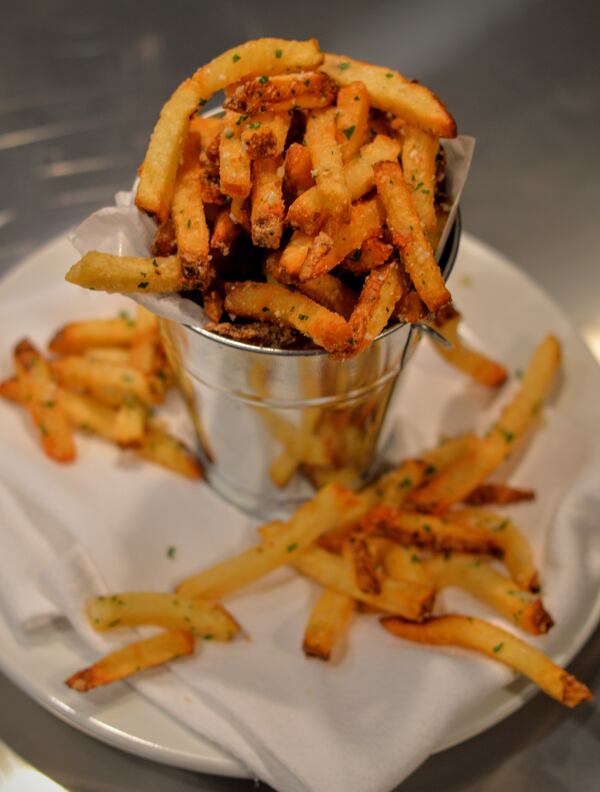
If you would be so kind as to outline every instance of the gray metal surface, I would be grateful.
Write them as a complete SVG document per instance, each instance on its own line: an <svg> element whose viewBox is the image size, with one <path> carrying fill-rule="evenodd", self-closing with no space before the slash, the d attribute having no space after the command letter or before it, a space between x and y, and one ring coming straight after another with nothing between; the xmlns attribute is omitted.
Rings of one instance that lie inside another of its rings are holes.
<svg viewBox="0 0 600 792"><path fill-rule="evenodd" d="M575 3L535 0L384 2L252 2L104 2L26 0L3 4L0 43L0 272L9 269L34 248L110 200L114 191L129 185L157 112L173 85L206 59L237 42L264 34L301 38L315 34L327 48L395 66L431 86L451 107L462 131L479 138L473 170L462 204L465 227L511 257L552 294L600 357L600 224L600 169L598 165L600 6L593 0ZM597 703L569 713L540 695L518 713L481 736L431 759L400 786L401 792L421 792L443 788L447 792L499 791L585 792L600 787L600 714ZM0 677L0 735L8 745L62 785L79 792L116 791L252 790L253 783L201 776L139 760L94 741L52 717ZM600 632L596 633L571 667L600 695ZM505 312L510 331L510 305L497 306Z"/></svg>

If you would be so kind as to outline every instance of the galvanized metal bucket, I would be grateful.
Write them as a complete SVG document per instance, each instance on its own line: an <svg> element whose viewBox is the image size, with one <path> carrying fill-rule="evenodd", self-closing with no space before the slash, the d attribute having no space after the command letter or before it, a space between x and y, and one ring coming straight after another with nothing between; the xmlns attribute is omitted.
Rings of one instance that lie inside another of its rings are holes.
<svg viewBox="0 0 600 792"><path fill-rule="evenodd" d="M218 336L196 326L187 326L161 318L161 330L167 351L194 424L208 481L222 496L247 512L266 519L284 515L313 493L314 487L335 479L353 487L369 478L380 463L389 438L394 410L390 410L391 401L399 396L400 372L408 363L426 326L399 324L384 331L366 351L348 360L333 360L322 350L294 351L262 348ZM461 229L459 213L439 261L446 279L452 270L458 251Z"/></svg>

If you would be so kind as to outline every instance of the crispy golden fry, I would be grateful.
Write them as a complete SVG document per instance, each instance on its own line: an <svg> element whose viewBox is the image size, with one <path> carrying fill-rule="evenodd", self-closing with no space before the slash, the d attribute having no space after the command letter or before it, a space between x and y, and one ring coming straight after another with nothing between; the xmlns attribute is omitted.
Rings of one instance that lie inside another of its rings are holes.
<svg viewBox="0 0 600 792"><path fill-rule="evenodd" d="M209 160L207 152L200 155L199 164L199 182L200 196L205 207L212 206L221 206L229 204L230 198L222 193L220 187L220 173L218 165L219 157L219 146L221 135L216 140L216 162Z"/></svg>
<svg viewBox="0 0 600 792"><path fill-rule="evenodd" d="M264 284L247 281L243 283L226 284L227 294L225 300L225 309L231 314L248 318L282 324L292 327L330 352L343 351L347 346L351 337L348 323L341 317L307 297L278 284Z"/></svg>
<svg viewBox="0 0 600 792"><path fill-rule="evenodd" d="M175 255L177 248L177 243L175 233L175 227L171 215L169 215L166 220L159 225L156 232L151 249L152 256L164 257Z"/></svg>
<svg viewBox="0 0 600 792"><path fill-rule="evenodd" d="M533 560L532 550L527 539L510 518L480 509L463 509L452 513L452 519L468 527L487 530L491 533L503 553L503 561L513 579L519 586L534 592L539 591L539 580L538 573Z"/></svg>
<svg viewBox="0 0 600 792"><path fill-rule="evenodd" d="M319 492L312 500L302 505L286 523L275 523L274 533L257 545L208 569L188 578L179 585L177 591L184 596L193 597L220 598L256 580L271 571L287 563L296 556L322 533L330 528L339 517L340 513L351 507L356 498L354 494L336 485L332 484Z"/></svg>
<svg viewBox="0 0 600 792"><path fill-rule="evenodd" d="M372 552L378 551L381 555L385 572L391 579L415 582L425 585L434 585L433 576L426 571L419 548L400 545L381 538L370 538L368 546L378 548Z"/></svg>
<svg viewBox="0 0 600 792"><path fill-rule="evenodd" d="M347 224L332 218L326 222L323 230L315 238L300 268L299 279L303 281L323 275L343 261L352 251L359 249L367 238L378 235L381 229L382 223L381 211L375 198L352 206L350 220Z"/></svg>
<svg viewBox="0 0 600 792"><path fill-rule="evenodd" d="M356 201L372 189L375 183L373 166L378 162L396 160L400 152L400 142L379 134L373 141L363 146L360 150L360 156L346 163L343 168L343 175L352 201ZM329 213L322 199L321 194L316 186L305 191L293 202L288 211L287 219L290 224L309 235L313 235L318 232L327 218Z"/></svg>
<svg viewBox="0 0 600 792"><path fill-rule="evenodd" d="M240 232L240 225L235 222L230 215L230 207L226 205L219 213L214 225L210 244L211 248L219 250L223 256L228 256L231 251L232 246Z"/></svg>
<svg viewBox="0 0 600 792"><path fill-rule="evenodd" d="M499 420L478 444L473 454L461 460L414 495L413 502L416 508L439 512L445 511L449 506L462 500L488 477L500 464L514 448L514 441L520 439L533 423L544 402L560 363L560 344L554 336L548 336L536 349L526 372L519 391L513 399L503 410Z"/></svg>
<svg viewBox="0 0 600 792"><path fill-rule="evenodd" d="M215 141L221 133L224 123L223 117L217 116L195 116L190 120L189 131L189 135L196 135L199 139L201 152L207 152L215 145Z"/></svg>
<svg viewBox="0 0 600 792"><path fill-rule="evenodd" d="M282 75L268 78L264 75L243 80L229 89L224 104L224 108L241 113L253 115L267 111L282 113L298 108L308 109L328 107L334 102L336 91L335 85L327 75L319 72L303 72L299 73Z"/></svg>
<svg viewBox="0 0 600 792"><path fill-rule="evenodd" d="M454 520L410 512L388 506L380 505L371 510L363 520L362 527L366 533L384 537L401 544L439 551L452 551L498 555L502 555L503 550L500 543L494 534L484 528L468 527Z"/></svg>
<svg viewBox="0 0 600 792"><path fill-rule="evenodd" d="M0 383L0 396L15 403L21 403L23 399L21 392L21 387L17 376L13 376L1 382Z"/></svg>
<svg viewBox="0 0 600 792"><path fill-rule="evenodd" d="M202 89L203 105L219 90L251 75L273 75L302 70L316 69L322 63L323 57L316 39L301 41L273 38L262 38L255 40L251 40L230 49L215 58L211 62L197 70L191 79Z"/></svg>
<svg viewBox="0 0 600 792"><path fill-rule="evenodd" d="M218 323L206 323L204 328L210 332L235 340L275 348L284 348L296 345L301 337L292 328L261 322L252 322L241 326L226 322Z"/></svg>
<svg viewBox="0 0 600 792"><path fill-rule="evenodd" d="M332 311L341 314L345 319L349 318L356 304L358 297L355 292L334 276L329 274L307 281L298 283L290 277L287 271L281 264L281 257L277 254L268 257L265 266L265 272L268 282L277 282L287 285L294 285L299 291Z"/></svg>
<svg viewBox="0 0 600 792"><path fill-rule="evenodd" d="M241 126L237 123L238 117L233 113L227 113L220 139L219 150L220 172L220 189L223 194L236 198L244 198L250 195L251 189L251 163L250 158L241 139Z"/></svg>
<svg viewBox="0 0 600 792"><path fill-rule="evenodd" d="M93 598L87 603L86 612L89 622L95 630L102 632L119 627L148 625L188 631L193 635L207 640L230 641L239 631L239 626L233 617L219 604L196 598L192 600L178 594L164 592L127 592Z"/></svg>
<svg viewBox="0 0 600 792"><path fill-rule="evenodd" d="M252 168L253 183L252 189L251 228L252 241L256 246L274 249L279 247L282 233L285 209L282 196L283 176L283 164L281 158L255 159Z"/></svg>
<svg viewBox="0 0 600 792"><path fill-rule="evenodd" d="M466 591L498 611L518 627L535 635L546 633L553 626L553 620L544 607L540 598L529 591L519 588L513 581L494 569L489 563L465 554L453 554L448 557L438 556L424 562L423 566L438 587L457 586Z"/></svg>
<svg viewBox="0 0 600 792"><path fill-rule="evenodd" d="M190 131L183 145L183 160L178 170L172 202L172 216L174 221L177 244L177 252L184 276L201 284L203 291L209 286L215 276L214 268L210 265L209 252L209 235L200 188L201 170L199 161L200 147L200 134Z"/></svg>
<svg viewBox="0 0 600 792"><path fill-rule="evenodd" d="M421 624L413 624L397 618L385 617L381 620L382 625L390 632L398 637L426 644L456 646L478 651L518 671L528 677L550 696L568 707L573 707L584 701L592 700L592 694L586 686L554 663L540 651L530 646L510 633L485 621L467 616L446 615L432 618Z"/></svg>
<svg viewBox="0 0 600 792"><path fill-rule="evenodd" d="M199 87L194 81L188 79L179 86L161 110L159 118L152 134L142 167L135 201L138 208L154 216L161 222L167 219L175 185L176 175L184 140L188 130L190 118L197 109L201 94Z"/></svg>
<svg viewBox="0 0 600 792"><path fill-rule="evenodd" d="M60 388L59 387L56 400L67 416L69 421L73 427L88 432L92 432L113 442L117 443L116 428L116 411L100 403L89 397Z"/></svg>
<svg viewBox="0 0 600 792"><path fill-rule="evenodd" d="M287 245L282 252L280 262L282 267L291 277L296 278L301 270L313 243L313 238L302 232L295 230Z"/></svg>
<svg viewBox="0 0 600 792"><path fill-rule="evenodd" d="M368 273L372 270L385 264L391 256L393 251L393 246L384 242L379 237L371 237L364 242L359 251L355 251L348 257L344 260L344 269L356 275L363 275Z"/></svg>
<svg viewBox="0 0 600 792"><path fill-rule="evenodd" d="M29 412L38 431L45 454L57 462L66 463L75 460L76 452L72 432L67 418L57 400L57 387L51 376L48 364L44 358L28 339L24 339L15 347L14 358L21 403Z"/></svg>
<svg viewBox="0 0 600 792"><path fill-rule="evenodd" d="M319 598L312 609L305 629L302 647L305 654L325 661L329 660L334 649L340 642L347 631L355 606L353 599L345 595L332 590L326 589Z"/></svg>
<svg viewBox="0 0 600 792"><path fill-rule="evenodd" d="M285 184L287 191L293 195L299 195L314 186L315 182L312 172L312 159L307 147L297 143L292 143L286 151L284 167L285 173Z"/></svg>
<svg viewBox="0 0 600 792"><path fill-rule="evenodd" d="M408 80L395 70L373 65L344 56L330 54L326 54L321 69L340 85L344 86L358 80L366 86L372 106L384 111L390 112L427 131L440 137L456 137L456 123L443 104L433 94L429 89L417 83Z"/></svg>
<svg viewBox="0 0 600 792"><path fill-rule="evenodd" d="M75 264L70 269L65 277L67 281L85 288L109 292L176 292L195 287L184 278L179 260L176 256L162 258L124 257L93 251L87 253Z"/></svg>
<svg viewBox="0 0 600 792"><path fill-rule="evenodd" d="M267 112L254 115L245 122L241 135L241 139L251 159L274 158L282 155L292 116L288 113L279 113Z"/></svg>
<svg viewBox="0 0 600 792"><path fill-rule="evenodd" d="M491 504L506 505L512 503L535 499L535 491L531 489L525 489L517 488L501 484L484 484L475 488L465 499L465 503L472 505L487 505Z"/></svg>
<svg viewBox="0 0 600 792"><path fill-rule="evenodd" d="M358 81L341 88L338 92L336 105L338 114L336 120L339 140L341 144L343 162L347 163L355 157L367 138L369 126L369 95L363 83Z"/></svg>
<svg viewBox="0 0 600 792"><path fill-rule="evenodd" d="M147 430L141 445L135 449L135 453L142 458L152 462L192 480L196 480L203 477L202 467L198 459L187 447L184 443L154 425Z"/></svg>
<svg viewBox="0 0 600 792"><path fill-rule="evenodd" d="M132 643L123 648L107 655L89 667L78 672L67 679L64 684L80 692L86 692L94 688L127 678L141 671L167 663L179 657L193 654L195 641L192 633L185 630L170 630L140 641Z"/></svg>
<svg viewBox="0 0 600 792"><path fill-rule="evenodd" d="M114 439L116 443L122 447L136 447L142 444L144 437L147 414L145 407L138 400L132 399L124 402L117 410L114 421Z"/></svg>
<svg viewBox="0 0 600 792"><path fill-rule="evenodd" d="M431 311L438 310L450 301L450 294L446 287L440 270L424 232L412 201L410 190L406 183L399 162L380 162L375 167L375 179L378 193L384 205L387 218L387 224L392 234L394 244L400 248L404 265L420 297Z"/></svg>
<svg viewBox="0 0 600 792"><path fill-rule="evenodd" d="M136 334L136 322L126 311L122 311L116 319L88 320L69 323L58 330L53 337L48 345L51 352L63 355L73 354L98 347L128 347L134 341Z"/></svg>
<svg viewBox="0 0 600 792"><path fill-rule="evenodd" d="M475 434L467 433L467 434L445 439L438 447L430 450L421 455L421 459L427 464L426 473L427 476L432 476L448 468L462 458L466 457L474 451L479 443L479 439Z"/></svg>
<svg viewBox="0 0 600 792"><path fill-rule="evenodd" d="M203 294L203 306L206 314L214 323L218 323L222 316L224 309L224 297L219 289L213 289Z"/></svg>
<svg viewBox="0 0 600 792"><path fill-rule="evenodd" d="M344 175L343 169L342 152L336 137L336 130L335 109L331 109L317 113L312 113L308 116L305 135L307 146L310 153L313 166L313 174L316 180L316 185L322 204L328 215L343 221L348 221L350 217L351 196Z"/></svg>
<svg viewBox="0 0 600 792"><path fill-rule="evenodd" d="M406 126L403 131L402 166L405 180L411 192L412 202L426 234L431 234L436 226L436 215L434 202L436 181L436 159L439 147L439 143L436 137L413 126Z"/></svg>
<svg viewBox="0 0 600 792"><path fill-rule="evenodd" d="M251 224L249 204L248 199L236 197L231 200L230 209L230 219L248 233L251 233Z"/></svg>
<svg viewBox="0 0 600 792"><path fill-rule="evenodd" d="M91 393L102 402L112 406L120 406L123 402L135 398L147 405L157 404L163 394L155 388L153 378L146 376L132 366L122 366L94 361L82 356L73 355L51 361L50 366L52 373L62 385Z"/></svg>
<svg viewBox="0 0 600 792"><path fill-rule="evenodd" d="M337 483L350 489L355 489L360 479L360 472L357 468L350 465L338 468L334 468L330 466L311 466L304 464L302 470L315 489L319 489L330 483Z"/></svg>
<svg viewBox="0 0 600 792"><path fill-rule="evenodd" d="M366 539L359 531L349 533L342 546L342 556L352 571L355 583L362 592L369 594L378 595L381 591L381 582L375 569L375 563L374 559L371 555Z"/></svg>
<svg viewBox="0 0 600 792"><path fill-rule="evenodd" d="M397 306L396 313L398 319L402 322L412 324L417 324L426 319L428 312L426 307L415 290L410 289L404 292Z"/></svg>
<svg viewBox="0 0 600 792"><path fill-rule="evenodd" d="M443 309L430 324L439 332L453 345L449 348L433 341L433 346L441 357L453 366L472 377L476 382L491 387L496 387L504 383L507 377L507 372L505 367L480 353L473 350L463 343L458 333L458 327L461 317L459 313L450 305Z"/></svg>
<svg viewBox="0 0 600 792"><path fill-rule="evenodd" d="M134 335L129 352L129 364L145 374L151 374L158 368L157 361L157 345L159 344L158 317L139 304L136 308L136 315Z"/></svg>
<svg viewBox="0 0 600 792"><path fill-rule="evenodd" d="M428 464L423 461L410 459L401 463L398 467L383 475L373 484L369 487L379 503L399 509L407 498L427 477Z"/></svg>
<svg viewBox="0 0 600 792"><path fill-rule="evenodd" d="M349 320L352 331L352 353L357 353L368 347L387 325L402 292L402 286L398 273L397 263L393 261L371 271L365 281L360 296Z"/></svg>

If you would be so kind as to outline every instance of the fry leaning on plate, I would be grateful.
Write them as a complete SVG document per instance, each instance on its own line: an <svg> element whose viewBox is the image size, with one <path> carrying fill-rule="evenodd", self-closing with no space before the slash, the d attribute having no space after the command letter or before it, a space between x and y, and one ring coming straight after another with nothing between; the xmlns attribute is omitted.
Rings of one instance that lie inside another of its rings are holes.
<svg viewBox="0 0 600 792"><path fill-rule="evenodd" d="M297 640L310 664L343 658L344 638L359 619L379 620L381 641L396 635L399 654L410 642L467 649L520 672L569 708L593 698L585 685L508 627L541 637L553 627L525 527L519 524L520 503L547 495L494 477L498 468L543 429L542 415L561 367L561 345L551 330L540 338L516 387L506 394L506 366L462 342L460 307L452 304L450 273L460 234L453 156L456 122L432 91L391 69L320 51L317 40L257 39L227 50L184 81L163 107L149 142L130 213L153 229L145 250L129 255L89 249L69 271L66 280L83 288L135 296L136 312L71 322L54 329L47 353L25 338L14 349L14 372L0 384L0 394L29 412L45 454L59 463L72 463L77 455L76 433L85 430L194 481L205 477L218 492L249 513L270 519L258 527L255 544L181 579L174 591L117 591L82 603L91 627L101 632L145 626L161 628L148 638L132 634L132 642L68 677L66 684L81 693L194 653L198 641L241 642L247 632L225 599L284 565L319 584L320 593ZM423 333L463 382L498 391L493 422L481 433L474 414L470 430L393 464L386 459L393 399L402 400L402 372ZM495 623L443 609L439 593L456 586L497 612ZM178 394L193 423L194 437L184 444L161 419L162 403ZM223 90L220 111L206 114L207 104ZM255 446L253 465L239 450Z"/></svg>

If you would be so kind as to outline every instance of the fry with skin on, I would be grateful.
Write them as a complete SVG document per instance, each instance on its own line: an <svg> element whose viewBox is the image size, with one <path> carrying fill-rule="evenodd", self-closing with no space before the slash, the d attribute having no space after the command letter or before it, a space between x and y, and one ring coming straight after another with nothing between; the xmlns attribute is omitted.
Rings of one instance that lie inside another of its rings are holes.
<svg viewBox="0 0 600 792"><path fill-rule="evenodd" d="M228 256L234 243L240 232L240 225L234 222L231 217L230 212L230 207L226 206L219 212L213 228L210 244L211 248L219 250L223 256Z"/></svg>
<svg viewBox="0 0 600 792"><path fill-rule="evenodd" d="M329 660L333 651L347 632L350 621L355 609L355 604L352 598L329 589L325 589L311 610L304 634L302 647L305 655L318 658L325 661Z"/></svg>
<svg viewBox="0 0 600 792"><path fill-rule="evenodd" d="M592 694L586 686L539 651L505 630L477 618L455 615L445 615L431 618L420 624L410 623L398 618L386 617L381 619L382 626L397 637L425 644L444 646L456 646L477 651L516 670L528 677L550 696L566 706L571 708L584 701L592 700Z"/></svg>
<svg viewBox="0 0 600 792"><path fill-rule="evenodd" d="M47 362L28 339L24 339L15 346L14 359L21 402L30 414L36 427L45 453L56 462L67 463L75 459L76 453L72 431L67 418L57 400L57 386L53 380Z"/></svg>
<svg viewBox="0 0 600 792"><path fill-rule="evenodd" d="M419 296L431 311L437 311L451 300L450 295L414 207L410 190L404 179L401 167L397 162L379 162L374 168L377 191L385 208L388 226L392 234L394 244L400 248L403 263L412 281Z"/></svg>
<svg viewBox="0 0 600 792"><path fill-rule="evenodd" d="M248 199L237 197L232 199L229 208L230 218L233 222L242 228L249 234L251 231L251 220Z"/></svg>
<svg viewBox="0 0 600 792"><path fill-rule="evenodd" d="M501 484L482 484L474 489L465 499L465 503L476 506L494 504L505 505L518 502L531 500L535 498L535 491L531 489L527 489L517 488Z"/></svg>
<svg viewBox="0 0 600 792"><path fill-rule="evenodd" d="M498 422L492 426L485 438L480 440L473 454L458 462L414 495L412 501L415 507L442 513L453 504L461 501L499 466L514 448L514 442L522 437L534 422L544 402L560 364L560 345L556 338L550 335L535 350L516 396L503 409Z"/></svg>
<svg viewBox="0 0 600 792"><path fill-rule="evenodd" d="M93 251L87 253L75 264L70 269L64 278L69 282L93 290L127 293L131 292L150 293L176 292L194 288L195 284L184 277L179 259L175 256L162 258L126 257Z"/></svg>
<svg viewBox="0 0 600 792"><path fill-rule="evenodd" d="M245 122L241 135L241 139L251 159L272 158L282 156L291 120L291 113L279 113L267 112L253 115Z"/></svg>
<svg viewBox="0 0 600 792"><path fill-rule="evenodd" d="M145 460L150 461L191 480L197 480L203 477L203 469L198 459L183 442L156 426L152 426L147 429L139 446L134 449L136 454Z"/></svg>
<svg viewBox="0 0 600 792"><path fill-rule="evenodd" d="M393 251L393 246L384 242L378 237L371 237L364 242L359 250L354 252L347 257L343 263L344 269L352 274L359 275L367 274L374 269L383 265L390 259Z"/></svg>
<svg viewBox="0 0 600 792"><path fill-rule="evenodd" d="M307 297L278 284L269 284L249 282L226 284L225 309L228 313L253 319L289 325L330 352L341 351L347 347L351 334L348 323L341 317Z"/></svg>
<svg viewBox="0 0 600 792"><path fill-rule="evenodd" d="M210 640L229 641L239 632L239 625L223 606L201 599L188 599L183 596L165 592L127 592L96 597L87 602L86 614L90 624L97 631L102 632L119 627L148 625L188 631L195 636Z"/></svg>
<svg viewBox="0 0 600 792"><path fill-rule="evenodd" d="M299 271L299 279L305 281L323 275L343 261L351 252L359 248L368 237L379 235L383 220L379 206L376 199L352 205L350 219L346 224L334 218L330 218L326 223L323 229L314 239Z"/></svg>
<svg viewBox="0 0 600 792"><path fill-rule="evenodd" d="M94 688L127 678L138 672L170 662L179 657L194 654L195 641L191 632L184 630L171 630L130 644L123 648L105 656L91 666L74 674L65 681L66 685L79 692L86 692Z"/></svg>
<svg viewBox="0 0 600 792"><path fill-rule="evenodd" d="M282 252L280 262L282 267L291 277L296 278L300 272L310 250L313 242L313 238L305 233L298 231L294 231L290 240Z"/></svg>
<svg viewBox="0 0 600 792"><path fill-rule="evenodd" d="M206 152L211 149L222 130L224 123L224 118L217 116L194 116L190 121L188 134L196 136L199 140L201 152Z"/></svg>
<svg viewBox="0 0 600 792"><path fill-rule="evenodd" d="M403 130L402 165L405 180L410 190L414 207L426 234L431 234L436 226L436 215L434 202L437 170L436 159L440 143L436 137L414 126L406 126Z"/></svg>
<svg viewBox="0 0 600 792"><path fill-rule="evenodd" d="M376 108L391 113L424 130L440 137L456 137L456 123L443 104L430 90L418 83L409 81L397 71L356 60L343 55L325 54L321 69L340 85L345 86L359 80L365 85L369 95L371 105Z"/></svg>
<svg viewBox="0 0 600 792"><path fill-rule="evenodd" d="M319 72L302 72L293 74L280 75L268 78L264 75L248 78L230 87L223 105L226 109L235 111L239 113L252 115L268 111L281 113L297 108L310 109L327 107L333 103L336 94L335 83L326 75Z"/></svg>
<svg viewBox="0 0 600 792"><path fill-rule="evenodd" d="M283 230L284 212L285 211L282 193L283 171L281 158L267 158L254 160L252 167L252 175L253 179L252 190L251 225L252 243L257 246L274 249L278 248Z"/></svg>
<svg viewBox="0 0 600 792"><path fill-rule="evenodd" d="M323 205L328 214L343 221L348 221L350 217L351 196L343 172L342 152L336 136L336 129L335 110L333 108L317 113L311 113L307 120L305 137L307 146L311 157L316 185Z"/></svg>
<svg viewBox="0 0 600 792"><path fill-rule="evenodd" d="M506 367L467 346L460 338L457 329L462 316L449 304L436 315L430 324L453 345L449 348L433 340L433 347L439 355L451 365L472 377L476 382L489 387L496 387L504 383L507 377Z"/></svg>
<svg viewBox="0 0 600 792"><path fill-rule="evenodd" d="M360 295L349 321L352 331L352 345L351 350L353 354L361 351L371 344L387 325L402 292L402 286L398 273L398 264L393 261L370 272L365 281Z"/></svg>
<svg viewBox="0 0 600 792"><path fill-rule="evenodd" d="M298 143L292 143L288 148L285 154L284 168L285 172L285 184L287 191L293 195L299 195L315 185L315 181L312 175L312 161L310 153L307 147Z"/></svg>
<svg viewBox="0 0 600 792"><path fill-rule="evenodd" d="M205 330L231 339L276 348L285 348L297 344L300 337L292 328L279 326L265 322L254 322L241 325L237 325L227 322L215 323L211 322L204 326Z"/></svg>
<svg viewBox="0 0 600 792"><path fill-rule="evenodd" d="M220 137L219 147L220 179L220 189L222 193L233 198L244 198L251 194L251 161L241 138L241 127L237 123L238 117L233 113L226 113L224 120L224 125Z"/></svg>
<svg viewBox="0 0 600 792"><path fill-rule="evenodd" d="M355 157L366 140L369 126L369 96L363 82L357 81L338 90L336 105L338 114L336 120L339 140L341 144L343 162L347 163Z"/></svg>
<svg viewBox="0 0 600 792"><path fill-rule="evenodd" d="M381 583L375 569L375 562L371 554L365 537L358 531L351 532L342 544L342 556L351 569L356 584L363 593L378 595L381 591Z"/></svg>
<svg viewBox="0 0 600 792"><path fill-rule="evenodd" d="M224 308L224 297L218 289L213 289L203 294L203 306L206 314L212 322L217 323L219 322L222 316Z"/></svg>
<svg viewBox="0 0 600 792"><path fill-rule="evenodd" d="M400 152L400 145L398 141L383 135L378 135L373 141L363 146L360 150L360 156L346 163L343 168L343 174L352 202L356 201L372 189L375 183L373 166L378 162L396 160ZM287 220L292 226L301 230L310 236L317 233L327 219L329 212L317 187L312 187L304 192L293 202L288 211Z"/></svg>
<svg viewBox="0 0 600 792"><path fill-rule="evenodd" d="M275 569L288 563L319 536L336 522L340 513L351 507L356 499L354 494L333 483L317 493L313 499L299 507L286 523L274 523L275 530L259 544L241 553L184 580L178 587L178 594L188 597L220 598L260 578Z"/></svg>

